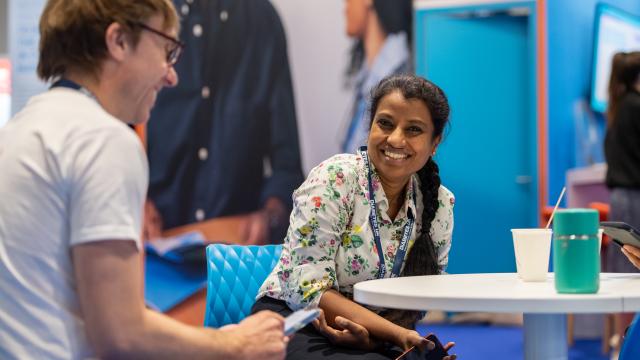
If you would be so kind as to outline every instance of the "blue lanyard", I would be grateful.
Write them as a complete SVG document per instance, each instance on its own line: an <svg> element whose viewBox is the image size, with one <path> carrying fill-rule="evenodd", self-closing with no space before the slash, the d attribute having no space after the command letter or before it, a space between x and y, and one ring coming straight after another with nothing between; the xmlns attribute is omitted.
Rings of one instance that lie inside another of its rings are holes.
<svg viewBox="0 0 640 360"><path fill-rule="evenodd" d="M360 151L367 169L369 193L369 198L371 209L369 216L369 221L372 228L380 263L378 274L379 279L384 278L386 274L386 268L382 246L380 238L380 232L377 217L377 207L372 182L371 170L366 146L361 146ZM410 209L408 212L408 220L403 229L403 235L395 256L393 268L392 268L390 277L398 277L405 259L406 254L415 219ZM414 189L413 196L413 200L415 205L416 199Z"/></svg>
<svg viewBox="0 0 640 360"><path fill-rule="evenodd" d="M80 92L86 95L92 99L97 101L95 97L90 91L73 81L66 79L62 78L53 83L50 88L51 89L59 87L72 89Z"/></svg>

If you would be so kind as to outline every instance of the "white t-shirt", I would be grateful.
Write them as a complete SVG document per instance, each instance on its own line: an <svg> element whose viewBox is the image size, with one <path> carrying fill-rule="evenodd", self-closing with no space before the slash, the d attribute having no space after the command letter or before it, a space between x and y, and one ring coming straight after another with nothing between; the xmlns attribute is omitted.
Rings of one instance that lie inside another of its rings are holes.
<svg viewBox="0 0 640 360"><path fill-rule="evenodd" d="M87 339L79 303L71 258L71 247L83 243L109 239L131 241L140 249L141 218L148 180L148 166L142 145L131 129L124 123L110 115L92 98L76 90L65 88L56 88L30 99L26 106L0 130L0 359L73 359L94 357L94 353Z"/></svg>

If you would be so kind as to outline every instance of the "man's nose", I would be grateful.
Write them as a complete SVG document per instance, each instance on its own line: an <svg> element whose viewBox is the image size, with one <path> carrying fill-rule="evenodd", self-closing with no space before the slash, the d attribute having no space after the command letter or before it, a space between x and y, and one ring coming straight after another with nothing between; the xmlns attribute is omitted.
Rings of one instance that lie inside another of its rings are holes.
<svg viewBox="0 0 640 360"><path fill-rule="evenodd" d="M168 71L165 78L165 86L168 87L174 87L178 84L179 78L178 80L178 75L173 66L171 66Z"/></svg>

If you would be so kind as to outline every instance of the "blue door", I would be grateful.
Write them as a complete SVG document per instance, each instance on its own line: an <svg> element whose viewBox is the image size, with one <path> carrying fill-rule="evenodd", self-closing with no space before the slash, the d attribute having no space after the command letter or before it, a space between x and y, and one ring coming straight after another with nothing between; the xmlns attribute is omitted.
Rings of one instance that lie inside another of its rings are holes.
<svg viewBox="0 0 640 360"><path fill-rule="evenodd" d="M416 19L416 71L441 86L449 98L452 111L450 129L438 151L436 158L441 170L442 183L455 193L456 198L453 243L448 272L453 273L501 272L515 272L515 263L510 228L536 227L537 221L537 197L535 101L535 71L531 17L527 11L514 15L504 11L479 12L441 11L418 11Z"/></svg>

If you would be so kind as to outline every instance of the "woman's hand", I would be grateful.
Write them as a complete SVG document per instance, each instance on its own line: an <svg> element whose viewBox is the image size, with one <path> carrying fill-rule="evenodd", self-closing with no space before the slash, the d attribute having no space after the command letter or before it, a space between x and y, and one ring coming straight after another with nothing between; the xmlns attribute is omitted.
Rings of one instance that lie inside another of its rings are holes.
<svg viewBox="0 0 640 360"><path fill-rule="evenodd" d="M404 351L405 351L414 346L418 347L422 351L435 349L435 344L431 341L422 336L416 331L403 328L400 334L398 334L398 338L395 344L400 347Z"/></svg>
<svg viewBox="0 0 640 360"><path fill-rule="evenodd" d="M312 322L314 326L322 335L326 337L334 344L347 347L356 348L369 351L376 349L380 344L371 338L367 329L361 325L340 316L335 317L335 324L343 329L337 329L332 327L327 324L324 312L320 308L320 314L317 319Z"/></svg>
<svg viewBox="0 0 640 360"><path fill-rule="evenodd" d="M624 254L629 260L636 268L640 269L640 249L636 247L629 245L623 245L625 246L621 249Z"/></svg>
<svg viewBox="0 0 640 360"><path fill-rule="evenodd" d="M444 347L448 354L449 350L456 344L453 342L448 342ZM457 359L457 355L453 354L452 354L443 358L443 360L455 360Z"/></svg>
<svg viewBox="0 0 640 360"><path fill-rule="evenodd" d="M419 348L423 354L434 349L436 345L431 341L426 338L419 335L416 335L422 339L420 340L425 340L425 342L420 341L422 343L409 346L405 351L411 347L415 346ZM414 336L417 334L415 331L407 330L406 337L411 341L417 341L417 338ZM443 346L444 350L448 353L456 344L453 342L449 342ZM443 357L442 360L457 360L457 355L451 353L450 355ZM416 334L410 334L414 332Z"/></svg>

